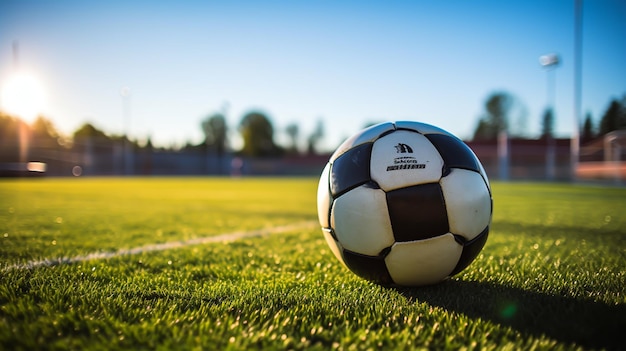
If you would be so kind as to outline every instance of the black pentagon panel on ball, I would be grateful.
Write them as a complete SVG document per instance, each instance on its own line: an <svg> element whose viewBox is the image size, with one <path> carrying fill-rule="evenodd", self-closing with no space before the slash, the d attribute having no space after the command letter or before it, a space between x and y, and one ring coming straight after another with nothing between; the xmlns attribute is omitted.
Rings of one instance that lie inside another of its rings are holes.
<svg viewBox="0 0 626 351"><path fill-rule="evenodd" d="M371 126L354 135L348 139L343 142L335 151L330 158L331 163L340 156L347 151L359 145L367 143L372 143L383 135L391 132L395 130L394 124L390 122L386 122Z"/></svg>
<svg viewBox="0 0 626 351"><path fill-rule="evenodd" d="M391 224L396 241L403 242L426 239L445 234L449 232L449 225L446 208L442 191L439 183L430 183L426 184L403 188L387 192L387 202Z"/></svg>
<svg viewBox="0 0 626 351"><path fill-rule="evenodd" d="M426 136L439 152L444 162L445 168L460 168L480 172L480 166L476 157L472 151L464 142L457 138L449 135L441 134L426 134Z"/></svg>
<svg viewBox="0 0 626 351"><path fill-rule="evenodd" d="M450 275L454 275L460 272L470 265L478 255L481 251L485 244L487 240L489 231L489 226L487 226L478 236L473 239L469 241L461 242L463 246L463 250L459 261L454 269Z"/></svg>
<svg viewBox="0 0 626 351"><path fill-rule="evenodd" d="M420 122L412 121L397 121L394 123L397 130L408 130L417 132L424 135L429 134L444 134L449 135L450 133L436 126Z"/></svg>
<svg viewBox="0 0 626 351"><path fill-rule="evenodd" d="M370 281L383 285L390 285L394 283L385 264L384 258L383 256L375 257L363 255L346 250L342 252L344 262L349 269L359 276Z"/></svg>
<svg viewBox="0 0 626 351"><path fill-rule="evenodd" d="M336 159L332 164L330 174L330 188L332 196L336 198L347 191L370 181L370 160L373 143L367 143L355 147L347 151Z"/></svg>

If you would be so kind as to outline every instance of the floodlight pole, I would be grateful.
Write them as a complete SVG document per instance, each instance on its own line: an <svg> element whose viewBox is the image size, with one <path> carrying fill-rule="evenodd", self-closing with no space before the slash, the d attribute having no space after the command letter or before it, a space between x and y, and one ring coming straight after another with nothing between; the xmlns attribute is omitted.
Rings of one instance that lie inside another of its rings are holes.
<svg viewBox="0 0 626 351"><path fill-rule="evenodd" d="M15 39L12 43L12 51L13 61L14 71L16 71L17 72L19 68L19 42L16 40Z"/></svg>
<svg viewBox="0 0 626 351"><path fill-rule="evenodd" d="M130 130L130 121L131 117L130 110L130 103L131 91L129 87L125 86L120 89L120 94L122 98L123 110L124 128L124 132L125 136L123 141L124 143L123 153L124 163L124 175L133 175L133 156L132 147L130 143L130 138L129 134Z"/></svg>
<svg viewBox="0 0 626 351"><path fill-rule="evenodd" d="M498 132L497 139L498 166L499 170L499 179L503 181L508 181L509 179L510 156L509 149L509 140L508 133L506 127Z"/></svg>
<svg viewBox="0 0 626 351"><path fill-rule="evenodd" d="M556 90L555 70L561 61L557 54L548 54L540 57L539 60L541 65L546 69L547 75L547 101L548 109L546 113L551 112L553 120L551 121L554 123L556 116L555 100ZM555 141L551 131L545 134L547 144L546 161L546 179L550 181L554 180L555 176L555 160L556 156L555 147Z"/></svg>
<svg viewBox="0 0 626 351"><path fill-rule="evenodd" d="M23 120L26 116L18 116L22 118L21 120L18 120L19 124L18 129L19 155L19 162L25 164L28 160L30 138L29 133L28 127L25 120ZM20 69L19 64L19 42L15 39L12 43L13 74L18 74Z"/></svg>
<svg viewBox="0 0 626 351"><path fill-rule="evenodd" d="M579 161L580 139L581 100L582 94L582 9L582 0L575 0L574 41L574 123L571 140L570 141L570 177L572 181L577 181L577 170Z"/></svg>
<svg viewBox="0 0 626 351"><path fill-rule="evenodd" d="M622 181L621 161L622 147L620 141L626 140L626 131L614 131L607 133L604 137L604 164L612 166L613 170L613 178L616 185L621 185Z"/></svg>
<svg viewBox="0 0 626 351"><path fill-rule="evenodd" d="M222 145L218 145L218 173L220 176L223 175L224 164L224 156L226 144L226 139L224 139L223 143ZM229 111L230 105L229 101L223 101L221 108L221 112L224 119L224 124L225 122L224 128L226 128L226 126L227 116ZM226 138L226 135L223 137Z"/></svg>

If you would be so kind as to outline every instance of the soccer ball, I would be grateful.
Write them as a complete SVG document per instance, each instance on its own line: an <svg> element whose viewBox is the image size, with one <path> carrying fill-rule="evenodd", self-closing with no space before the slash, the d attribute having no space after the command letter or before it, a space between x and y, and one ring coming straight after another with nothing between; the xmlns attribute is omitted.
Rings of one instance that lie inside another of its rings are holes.
<svg viewBox="0 0 626 351"><path fill-rule="evenodd" d="M363 130L342 143L330 158L321 175L317 196L318 217L326 240L335 256L348 268L360 277L383 285L416 286L435 284L463 270L477 257L487 240L493 207L489 181L482 165L470 148L459 139L446 131L434 126L417 122L401 121L381 123Z"/></svg>

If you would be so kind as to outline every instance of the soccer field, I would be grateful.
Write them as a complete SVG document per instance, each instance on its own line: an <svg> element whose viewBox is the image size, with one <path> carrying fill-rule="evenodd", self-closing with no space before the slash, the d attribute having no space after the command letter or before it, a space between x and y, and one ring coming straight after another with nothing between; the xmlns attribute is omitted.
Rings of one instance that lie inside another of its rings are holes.
<svg viewBox="0 0 626 351"><path fill-rule="evenodd" d="M494 215L489 239L478 258L464 271L441 284L419 288L389 288L362 280L343 267L330 252L317 223L316 202L317 178L54 178L0 180L0 350L64 349L337 349L341 350L382 349L625 349L626 311L626 188L563 184L493 183Z"/></svg>

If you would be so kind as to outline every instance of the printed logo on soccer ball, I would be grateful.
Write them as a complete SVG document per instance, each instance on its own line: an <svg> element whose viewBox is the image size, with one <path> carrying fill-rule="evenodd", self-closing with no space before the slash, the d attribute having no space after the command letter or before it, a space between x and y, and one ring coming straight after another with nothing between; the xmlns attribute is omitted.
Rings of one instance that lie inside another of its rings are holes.
<svg viewBox="0 0 626 351"><path fill-rule="evenodd" d="M473 262L486 243L492 216L492 197L488 178L479 160L467 145L451 134L435 126L416 122L402 121L378 124L356 134L340 145L330 158L321 175L317 197L318 215L324 236L333 254L350 270L361 277L383 285L417 286L434 284L460 272Z"/></svg>
<svg viewBox="0 0 626 351"><path fill-rule="evenodd" d="M403 156L399 157L395 157L393 160L393 165L387 166L387 171L392 171L410 169L421 169L425 168L425 164L420 164L415 157L411 156ZM399 143L395 146L397 153L403 153L401 154L409 153L413 154L413 150L408 144Z"/></svg>

